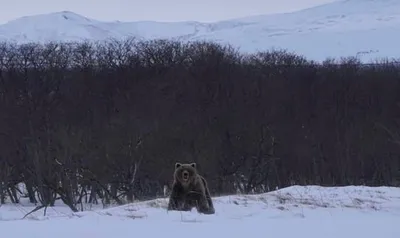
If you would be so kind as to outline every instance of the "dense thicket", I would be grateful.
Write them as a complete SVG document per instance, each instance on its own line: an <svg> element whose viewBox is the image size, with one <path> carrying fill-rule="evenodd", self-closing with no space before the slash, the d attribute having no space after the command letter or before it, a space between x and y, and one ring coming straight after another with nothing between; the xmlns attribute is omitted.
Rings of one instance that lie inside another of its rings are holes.
<svg viewBox="0 0 400 238"><path fill-rule="evenodd" d="M162 196L164 186L170 184L175 162L197 162L201 173L208 179L211 191L214 195L261 192L294 184L342 185L356 184L397 186L400 181L400 147L397 143L398 139L400 112L400 66L387 62L371 65L363 65L353 59L318 64L284 51L274 51L248 55L240 54L230 47L207 42L183 43L162 40L140 42L133 40L99 43L53 43L45 45L33 44L18 45L3 43L0 48L0 191L2 204L7 199L17 203L21 195L16 184L24 184L31 202L51 206L58 197L75 211L78 203L85 202L122 203L136 199L144 199Z"/></svg>

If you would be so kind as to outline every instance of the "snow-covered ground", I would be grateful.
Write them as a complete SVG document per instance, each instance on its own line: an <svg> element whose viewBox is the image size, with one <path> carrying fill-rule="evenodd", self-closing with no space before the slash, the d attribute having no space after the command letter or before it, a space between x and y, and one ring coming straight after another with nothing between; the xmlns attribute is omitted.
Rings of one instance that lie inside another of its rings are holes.
<svg viewBox="0 0 400 238"><path fill-rule="evenodd" d="M134 36L139 39L176 39L185 41L200 40L207 40L222 43L228 43L245 52L254 52L258 50L285 49L306 56L307 58L320 61L330 57L340 58L338 57L356 56L365 62L379 58L400 58L400 48L398 44L400 37L400 0L338 0L333 2L299 11L282 14L255 16L211 23L191 22L172 22L168 23L147 21L135 22L104 22L82 16L68 11L24 17L10 21L0 26L0 41L10 40L22 43L31 41L40 42L54 41L105 40L111 38L121 39Z"/></svg>
<svg viewBox="0 0 400 238"><path fill-rule="evenodd" d="M359 238L396 238L400 237L400 188L386 187L365 187L351 186L345 187L294 186L259 195L239 195L214 198L216 210L216 215L201 215L194 210L190 212L166 212L167 199L159 199L104 209L98 207L74 214L62 205L58 205L53 208L48 208L46 217L41 210L21 220L23 216L32 209L33 205L11 205L7 204L0 207L0 229L2 237L53 238L77 238L82 237L89 238L164 237L187 236L194 238L215 237L244 238L248 237L313 238Z"/></svg>

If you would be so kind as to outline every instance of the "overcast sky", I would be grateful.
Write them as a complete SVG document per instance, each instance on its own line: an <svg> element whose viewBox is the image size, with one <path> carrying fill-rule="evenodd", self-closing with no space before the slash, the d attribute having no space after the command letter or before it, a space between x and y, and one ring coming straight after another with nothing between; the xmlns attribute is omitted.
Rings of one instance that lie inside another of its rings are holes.
<svg viewBox="0 0 400 238"><path fill-rule="evenodd" d="M0 0L0 23L4 23L8 21L22 16L39 14L65 10L72 11L90 18L109 21L117 20L124 21L148 20L165 21L181 21L190 20L208 22L228 19L231 18L262 14L285 12L293 11L333 1L335 0L138 0L34 0Z"/></svg>

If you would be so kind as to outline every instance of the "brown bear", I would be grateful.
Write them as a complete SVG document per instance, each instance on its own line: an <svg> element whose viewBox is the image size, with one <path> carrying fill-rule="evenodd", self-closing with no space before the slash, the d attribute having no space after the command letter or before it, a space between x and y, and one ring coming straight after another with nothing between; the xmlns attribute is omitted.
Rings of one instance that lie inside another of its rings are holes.
<svg viewBox="0 0 400 238"><path fill-rule="evenodd" d="M168 210L186 211L190 211L194 206L199 213L208 214L214 214L215 211L206 180L202 176L197 173L196 163L185 164L177 163L175 164L174 181L172 187L171 193L169 199Z"/></svg>

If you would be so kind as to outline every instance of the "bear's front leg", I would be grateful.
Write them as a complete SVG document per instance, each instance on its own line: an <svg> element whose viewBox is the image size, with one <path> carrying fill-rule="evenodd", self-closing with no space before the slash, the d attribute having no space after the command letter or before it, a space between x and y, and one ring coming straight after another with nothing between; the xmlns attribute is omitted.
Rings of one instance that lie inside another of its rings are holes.
<svg viewBox="0 0 400 238"><path fill-rule="evenodd" d="M214 214L215 212L214 208L209 206L208 200L207 199L205 195L199 197L201 198L198 201L197 209L199 213L208 214Z"/></svg>
<svg viewBox="0 0 400 238"><path fill-rule="evenodd" d="M178 206L177 201L170 197L169 200L167 211L168 209L168 211L173 210L177 210Z"/></svg>
<svg viewBox="0 0 400 238"><path fill-rule="evenodd" d="M179 200L181 200L177 193L176 188L173 188L173 189L170 195L169 200L168 206L167 210L180 210L182 206L182 201Z"/></svg>
<svg viewBox="0 0 400 238"><path fill-rule="evenodd" d="M184 201L177 199L170 199L168 206L168 208L167 210L184 211L187 211Z"/></svg>

